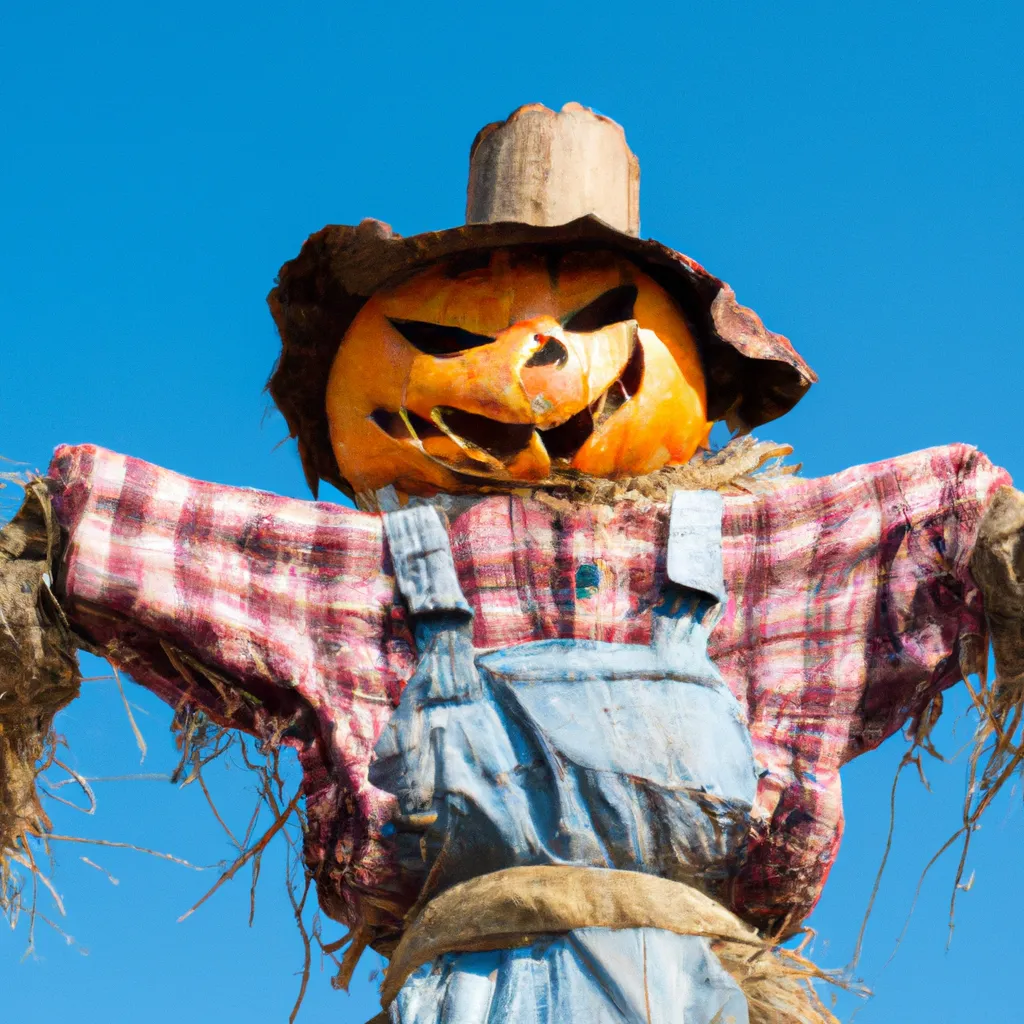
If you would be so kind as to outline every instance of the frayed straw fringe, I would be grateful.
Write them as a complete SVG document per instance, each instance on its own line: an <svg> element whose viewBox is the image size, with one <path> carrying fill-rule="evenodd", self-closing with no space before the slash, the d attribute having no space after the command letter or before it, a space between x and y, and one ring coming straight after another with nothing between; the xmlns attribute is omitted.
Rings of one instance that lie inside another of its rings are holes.
<svg viewBox="0 0 1024 1024"><path fill-rule="evenodd" d="M44 482L37 480L26 481L6 472L3 479L19 484L25 490L25 499L13 519L0 531L0 909L13 923L24 905L23 894L27 884L31 884L29 943L31 949L37 915L35 898L40 884L51 894L59 913L64 914L60 898L39 865L37 855L48 857L46 839L52 827L40 800L37 783L39 774L54 765L76 776L57 759L58 739L52 727L55 714L79 693L80 679L71 629L51 589L60 538Z"/></svg>
<svg viewBox="0 0 1024 1024"><path fill-rule="evenodd" d="M687 464L667 467L649 475L618 480L607 480L566 472L555 477L555 484L545 490L554 496L585 504L613 504L623 501L667 502L676 490L709 490L725 492L760 492L771 488L799 471L800 465L785 465L783 459L792 453L792 446L759 440L747 435L733 439L720 450L698 452Z"/></svg>
<svg viewBox="0 0 1024 1024"><path fill-rule="evenodd" d="M843 973L824 970L818 967L799 950L792 950L765 943L764 948L752 951L749 945L722 941L711 944L723 967L738 984L747 999L750 1024L839 1024L838 1019L826 1006L814 985L817 981L866 997L869 993L867 989L849 980Z"/></svg>
<svg viewBox="0 0 1024 1024"><path fill-rule="evenodd" d="M495 494L509 494L537 500L561 510L580 505L614 505L621 502L668 502L676 490L711 490L725 492L760 492L771 488L800 471L800 465L786 465L783 460L793 452L791 446L758 439L745 435L733 439L720 450L698 452L687 464L666 467L649 475L612 480L594 477L567 469L555 470L548 482L534 487L511 487L482 482L477 493L470 495L441 494L428 498L410 498L410 504L429 503L441 508L450 516L455 516L482 499ZM395 510L401 504L393 486L374 492L360 492L354 497L357 508L375 513Z"/></svg>

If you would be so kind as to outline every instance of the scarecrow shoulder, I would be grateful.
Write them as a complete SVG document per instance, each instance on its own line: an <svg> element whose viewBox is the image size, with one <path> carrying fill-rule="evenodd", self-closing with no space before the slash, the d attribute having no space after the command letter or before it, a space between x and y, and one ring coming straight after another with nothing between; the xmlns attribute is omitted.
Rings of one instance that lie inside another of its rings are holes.
<svg viewBox="0 0 1024 1024"><path fill-rule="evenodd" d="M948 572L966 592L973 587L969 566L982 520L999 490L1011 484L1011 476L974 447L966 444L952 444L922 450L849 470L827 479L826 492L861 494L864 501L877 503L880 515L880 542L895 561L914 547L914 540L924 540L939 554L943 572Z"/></svg>
<svg viewBox="0 0 1024 1024"><path fill-rule="evenodd" d="M986 632L984 598L970 569L980 527L989 507L1010 478L973 447L952 444L854 468L827 477L794 480L766 492L727 500L723 525L726 580L730 593L729 607L712 637L713 654L730 685L746 697L754 722L762 722L766 734L777 735L779 718L829 723L830 756L838 761L874 746L920 712L934 695L961 679L961 656Z"/></svg>
<svg viewBox="0 0 1024 1024"><path fill-rule="evenodd" d="M944 529L946 545L956 547L956 572L965 572L981 518L999 490L1011 483L1010 475L969 444L951 444L845 469L829 476L815 478L785 477L758 492L726 495L723 531L727 547L753 555L756 545L772 544L794 554L812 548L821 564L821 544L840 543L834 554L851 558L860 551L912 529Z"/></svg>
<svg viewBox="0 0 1024 1024"><path fill-rule="evenodd" d="M869 478L895 478L905 488L909 487L907 503L919 502L924 506L952 504L958 514L966 506L973 506L983 511L1000 487L1011 484L1011 478L1007 471L995 465L979 449L967 444L958 443L926 449L861 467L859 471ZM846 471L856 475L858 469Z"/></svg>
<svg viewBox="0 0 1024 1024"><path fill-rule="evenodd" d="M56 587L67 616L84 640L172 705L187 697L229 724L253 729L261 715L290 715L299 707L333 706L341 716L358 695L386 704L389 674L380 670L394 595L394 581L383 573L383 534L380 518L344 508L194 480L139 460L92 446L58 447L48 476L53 506L67 543Z"/></svg>

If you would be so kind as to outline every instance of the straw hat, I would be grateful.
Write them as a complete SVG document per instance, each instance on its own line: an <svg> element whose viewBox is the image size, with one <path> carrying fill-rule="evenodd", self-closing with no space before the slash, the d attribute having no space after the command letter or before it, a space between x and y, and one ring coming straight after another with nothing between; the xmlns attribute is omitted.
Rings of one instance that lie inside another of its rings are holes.
<svg viewBox="0 0 1024 1024"><path fill-rule="evenodd" d="M785 337L766 330L756 314L736 302L733 290L690 258L656 241L639 238L639 165L619 124L574 102L556 112L538 104L524 106L480 131L471 147L466 225L404 238L380 221L368 219L356 226L329 225L306 240L298 256L284 265L268 300L284 347L267 387L297 441L307 480L315 496L320 478L350 492L338 470L330 442L324 397L330 367L343 335L365 301L382 286L447 256L510 246L555 246L572 250L605 249L626 255L674 296L686 315L700 347L707 381L709 415L744 431L776 418L791 409L817 378Z"/></svg>

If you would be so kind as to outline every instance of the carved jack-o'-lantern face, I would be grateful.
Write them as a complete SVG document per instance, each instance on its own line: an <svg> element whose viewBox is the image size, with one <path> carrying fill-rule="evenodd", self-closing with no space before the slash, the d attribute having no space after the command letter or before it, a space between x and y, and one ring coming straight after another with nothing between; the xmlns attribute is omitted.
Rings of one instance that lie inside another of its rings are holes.
<svg viewBox="0 0 1024 1024"><path fill-rule="evenodd" d="M559 253L502 249L439 263L371 296L349 327L336 354L327 388L327 411L333 448L343 477L360 493L390 485L407 494L464 493L494 487L537 486L571 470L607 479L639 475L688 460L708 434L705 388L697 346L684 319L669 294L628 260L603 252Z"/></svg>

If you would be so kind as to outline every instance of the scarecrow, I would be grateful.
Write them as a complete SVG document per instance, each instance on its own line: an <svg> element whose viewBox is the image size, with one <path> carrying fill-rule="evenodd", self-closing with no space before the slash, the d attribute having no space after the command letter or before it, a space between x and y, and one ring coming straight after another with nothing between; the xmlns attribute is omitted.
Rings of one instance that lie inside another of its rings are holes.
<svg viewBox="0 0 1024 1024"><path fill-rule="evenodd" d="M1024 496L977 450L954 444L811 480L771 470L780 448L750 440L749 431L789 411L816 379L802 358L695 261L639 234L638 164L616 123L573 103L557 112L532 104L483 129L472 144L466 225L404 239L378 220L322 229L282 269L268 300L284 346L268 389L289 423L314 497L321 478L350 494L359 510L204 483L92 446L62 447L1 537L0 850L16 862L48 828L33 785L54 712L78 692L74 647L99 652L181 712L294 747L304 771L305 857L325 913L352 928L342 982L368 944L388 957L381 1018L400 1024L434 1021L831 1021L810 983L815 967L780 943L797 933L821 892L843 833L839 768L903 727L924 739L947 687L984 668L991 638L1000 680L977 691L987 715L991 782L1020 760L1004 729L1024 682ZM736 437L723 451L707 451L710 426L724 419Z"/></svg>

